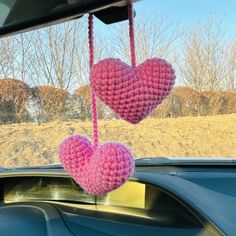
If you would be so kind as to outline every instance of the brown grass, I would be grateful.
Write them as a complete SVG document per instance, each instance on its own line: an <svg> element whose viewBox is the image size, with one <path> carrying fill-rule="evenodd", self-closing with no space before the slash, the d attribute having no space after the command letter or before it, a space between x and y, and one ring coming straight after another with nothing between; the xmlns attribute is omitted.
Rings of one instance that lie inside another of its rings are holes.
<svg viewBox="0 0 236 236"><path fill-rule="evenodd" d="M109 140L113 140L121 142L130 147L135 157L148 157L167 156L180 157L184 156L203 157L236 157L236 114L224 115L204 117L189 117L162 119L147 119L137 125L130 125L122 120L106 121L99 121L101 142ZM39 125L32 123L5 125L0 126L0 162L2 166L12 166L45 165L53 163L58 163L57 148L60 143L66 136L77 133L85 135L91 139L91 122L78 122L74 121L66 122L57 121Z"/></svg>

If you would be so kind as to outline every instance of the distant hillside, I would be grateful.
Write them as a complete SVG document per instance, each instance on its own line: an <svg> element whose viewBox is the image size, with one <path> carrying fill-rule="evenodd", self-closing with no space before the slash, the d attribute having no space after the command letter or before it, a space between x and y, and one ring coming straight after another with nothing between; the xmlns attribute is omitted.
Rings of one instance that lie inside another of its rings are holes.
<svg viewBox="0 0 236 236"><path fill-rule="evenodd" d="M125 122L120 120L108 121L99 121L101 141L113 140L121 142L129 146L136 157L178 156L211 157L236 157L236 114L231 115L226 115L199 117L185 117L179 118L157 119L151 118L145 120L137 125L130 125ZM8 166L15 167L33 165L45 165L58 162L57 147L62 140L67 136L74 133L79 133L91 138L91 122L83 122L71 121L69 122L55 121L39 125L32 123L28 123L5 125L0 125L0 162L2 166Z"/></svg>

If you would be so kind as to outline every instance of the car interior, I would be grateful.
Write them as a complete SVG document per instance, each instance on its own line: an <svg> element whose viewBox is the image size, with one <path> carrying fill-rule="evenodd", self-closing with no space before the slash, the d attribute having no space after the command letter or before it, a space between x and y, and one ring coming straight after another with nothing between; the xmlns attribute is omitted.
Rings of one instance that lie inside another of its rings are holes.
<svg viewBox="0 0 236 236"><path fill-rule="evenodd" d="M133 176L119 188L105 194L96 196L85 191L63 168L60 164L36 167L8 168L0 168L0 235L5 236L119 236L124 235L147 236L234 236L236 212L233 205L236 201L235 182L235 168L236 162L230 158L220 161L213 158L208 160L195 158L194 160L179 158L174 159L162 157L158 158L142 158L135 161L136 168ZM0 37L6 37L80 18L87 14L91 13L103 23L107 25L128 20L129 15L127 9L130 1L121 0L0 0ZM140 0L134 0L133 4ZM222 217L223 213L228 217Z"/></svg>

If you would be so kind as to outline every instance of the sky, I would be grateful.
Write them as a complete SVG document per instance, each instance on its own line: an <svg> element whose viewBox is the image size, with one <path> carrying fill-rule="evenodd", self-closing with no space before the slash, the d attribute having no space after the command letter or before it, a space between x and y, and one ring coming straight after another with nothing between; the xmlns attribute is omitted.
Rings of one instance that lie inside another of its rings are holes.
<svg viewBox="0 0 236 236"><path fill-rule="evenodd" d="M135 9L137 13L137 17L141 17L142 14L149 15L167 15L171 21L178 21L185 27L190 27L200 21L202 22L206 19L209 14L213 14L217 19L222 20L222 27L226 34L231 36L236 37L236 0L142 0L134 4Z"/></svg>
<svg viewBox="0 0 236 236"><path fill-rule="evenodd" d="M144 15L145 17L150 16L150 17L161 16L166 16L170 22L178 22L181 26L186 27L190 27L199 23L204 23L209 15L213 15L217 22L221 20L222 26L222 30L225 32L226 36L232 37L236 37L236 0L141 0L133 4L136 12L136 18L140 18ZM97 22L97 29L105 32L109 28L113 27L113 25L108 26L98 21Z"/></svg>

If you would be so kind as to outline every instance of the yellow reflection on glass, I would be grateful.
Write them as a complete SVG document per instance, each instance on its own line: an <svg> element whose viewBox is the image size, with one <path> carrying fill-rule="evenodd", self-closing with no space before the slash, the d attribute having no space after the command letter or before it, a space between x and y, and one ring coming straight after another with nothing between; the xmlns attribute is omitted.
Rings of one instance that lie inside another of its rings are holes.
<svg viewBox="0 0 236 236"><path fill-rule="evenodd" d="M109 193L105 201L105 205L109 205L127 207L132 207L144 209L145 207L145 184L138 183L134 182L128 182L116 190Z"/></svg>

